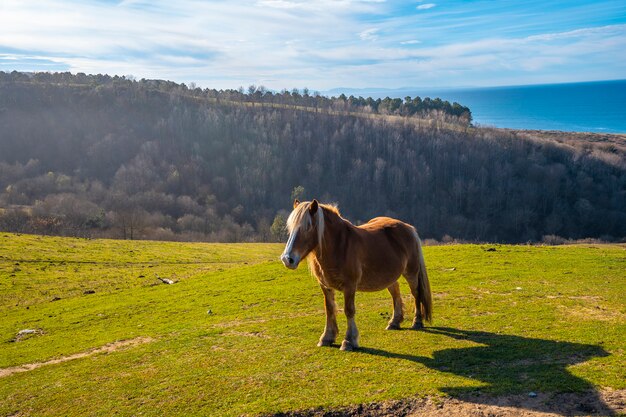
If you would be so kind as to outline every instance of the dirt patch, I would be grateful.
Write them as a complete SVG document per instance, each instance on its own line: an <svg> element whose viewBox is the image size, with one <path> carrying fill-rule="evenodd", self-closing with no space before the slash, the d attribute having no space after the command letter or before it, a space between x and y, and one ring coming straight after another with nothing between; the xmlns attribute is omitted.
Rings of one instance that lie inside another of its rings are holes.
<svg viewBox="0 0 626 417"><path fill-rule="evenodd" d="M335 409L316 409L267 415L266 417L390 417L402 416L407 417L440 417L461 416L484 417L546 417L569 416L604 416L623 415L626 411L626 390L605 390L598 392L547 394L539 393L533 397L526 395L513 395L493 397L480 395L466 398L434 397L418 398L367 404Z"/></svg>
<svg viewBox="0 0 626 417"><path fill-rule="evenodd" d="M103 346L79 353L43 362L38 362L12 367L0 369L0 378L8 376L17 373L30 371L39 368L43 366L61 363L94 355L101 353L109 353L124 348L151 342L154 340L149 337L139 337L132 339L124 340L110 343Z"/></svg>
<svg viewBox="0 0 626 417"><path fill-rule="evenodd" d="M246 320L241 319L243 320L235 320L222 322L213 324L213 327L218 328L226 328L242 326L252 324L257 324L264 323L268 320L264 319L244 319Z"/></svg>
<svg viewBox="0 0 626 417"><path fill-rule="evenodd" d="M230 331L228 332L222 333L222 336L227 336L248 337L253 337L266 339L270 339L270 336L265 335L264 333L255 331L256 332L244 332L234 331Z"/></svg>
<svg viewBox="0 0 626 417"><path fill-rule="evenodd" d="M588 320L612 322L622 322L626 320L626 314L622 313L619 311L609 309L599 305L590 307L582 306L558 306L568 317L575 317L581 320Z"/></svg>

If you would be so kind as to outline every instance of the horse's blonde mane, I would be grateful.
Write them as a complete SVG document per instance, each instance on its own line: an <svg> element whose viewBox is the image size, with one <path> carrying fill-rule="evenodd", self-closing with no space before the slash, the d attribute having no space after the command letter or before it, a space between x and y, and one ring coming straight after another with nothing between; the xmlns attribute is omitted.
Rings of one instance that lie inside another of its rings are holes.
<svg viewBox="0 0 626 417"><path fill-rule="evenodd" d="M287 229L290 234L299 229L308 230L313 224L313 219L309 213L309 209L312 203L313 202L302 202L296 206L287 219ZM324 210L327 210L337 215L340 215L336 205L328 204L319 204L319 207L316 213L318 241L319 249L321 250L323 242L324 228Z"/></svg>

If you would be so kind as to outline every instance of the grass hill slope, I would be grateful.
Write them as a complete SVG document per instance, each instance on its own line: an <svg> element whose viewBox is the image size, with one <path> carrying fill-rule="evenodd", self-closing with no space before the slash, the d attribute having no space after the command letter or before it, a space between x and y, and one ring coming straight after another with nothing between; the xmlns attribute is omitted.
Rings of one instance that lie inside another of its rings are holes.
<svg viewBox="0 0 626 417"><path fill-rule="evenodd" d="M556 395L583 392L599 405L607 389L623 400L626 385L623 377L626 323L624 247L615 245L543 247L492 245L455 245L424 248L434 295L434 324L425 331L384 331L392 305L387 292L357 294L357 316L363 349L353 353L315 346L325 320L320 289L305 268L288 272L277 260L282 244L193 244L92 240L1 234L0 249L0 305L4 316L0 323L0 415L204 415L227 416L268 414L323 407L327 410L359 404L428 396L433 402L468 401L481 405L485 397L538 395L538 402L524 405L528 411L550 409ZM402 290L407 307L410 303L409 290L403 282ZM156 277L176 281L168 286Z"/></svg>

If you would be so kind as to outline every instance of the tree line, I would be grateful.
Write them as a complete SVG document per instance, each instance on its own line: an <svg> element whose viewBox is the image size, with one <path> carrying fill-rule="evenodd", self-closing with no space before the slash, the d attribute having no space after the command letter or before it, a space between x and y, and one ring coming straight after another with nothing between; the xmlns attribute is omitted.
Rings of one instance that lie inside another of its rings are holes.
<svg viewBox="0 0 626 417"><path fill-rule="evenodd" d="M511 242L537 241L549 235L577 238L594 237L613 240L626 237L626 165L622 150L606 144L567 146L551 141L532 140L514 131L470 127L471 112L437 99L367 99L348 97L328 98L305 90L273 93L257 86L236 90L209 90L166 81L65 73L0 73L0 230L19 232L140 239L223 241L266 241L284 238L284 221L294 197L338 203L343 214L357 224L380 214L398 217L415 225L424 238ZM358 117L354 112L377 114L382 117ZM415 118L427 118L429 123L415 123ZM277 106L257 106L253 103L273 103ZM319 109L342 110L328 113Z"/></svg>
<svg viewBox="0 0 626 417"><path fill-rule="evenodd" d="M216 101L232 101L241 103L278 104L285 106L301 106L324 110L410 116L416 115L424 117L433 114L443 114L455 118L457 123L470 124L472 120L471 109L456 102L452 103L439 98L421 97L390 98L378 99L342 95L329 97L305 88L301 91L295 88L290 91L285 89L277 93L262 86L251 85L247 88L219 90L206 88L202 89L191 83L189 87L185 83L178 84L170 81L142 79L138 81L132 77L101 75L88 75L81 73L74 75L68 72L52 73L47 72L23 73L15 71L8 73L0 71L0 82L38 84L58 84L77 87L96 88L112 84L119 88L136 88L185 95L189 97L212 99Z"/></svg>

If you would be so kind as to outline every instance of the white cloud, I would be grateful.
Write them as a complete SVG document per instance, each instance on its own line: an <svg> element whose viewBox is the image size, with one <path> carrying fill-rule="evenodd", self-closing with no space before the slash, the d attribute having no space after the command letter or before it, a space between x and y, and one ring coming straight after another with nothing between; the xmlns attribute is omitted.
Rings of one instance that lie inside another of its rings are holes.
<svg viewBox="0 0 626 417"><path fill-rule="evenodd" d="M602 28L591 28L542 36L532 36L510 39L496 38L431 47L426 46L413 48L384 46L381 40L374 49L370 46L336 48L319 52L319 60L335 63L334 73L336 78L356 87L380 86L379 74L394 74L394 86L419 85L497 85L535 82L543 76L546 82L581 81L580 74L570 70L582 61L593 62L591 70L596 77L603 72L602 78L620 78L626 69L626 62L622 60L621 66L615 64L615 56L626 49L626 24ZM613 74L601 69L610 67L615 68Z"/></svg>
<svg viewBox="0 0 626 417"><path fill-rule="evenodd" d="M432 3L424 3L426 4L422 4L416 7L419 10L425 10L430 9L436 6L436 4Z"/></svg>
<svg viewBox="0 0 626 417"><path fill-rule="evenodd" d="M599 27L585 28L569 31L558 33L552 33L529 36L525 40L532 41L551 41L570 38L609 34L619 34L626 31L626 24L620 25L612 25Z"/></svg>
<svg viewBox="0 0 626 417"><path fill-rule="evenodd" d="M140 78L161 78L219 88L233 88L254 83L277 89L308 86L320 90L344 85L396 87L406 85L463 84L500 82L497 77L519 77L551 72L572 76L576 74L574 63L594 65L594 73L626 73L626 25L594 27L515 38L500 37L484 38L466 42L443 39L434 47L425 22L418 27L405 23L417 16L428 22L432 14L414 12L413 16L389 17L390 6L383 2L362 0L257 0L204 2L183 0L177 2L128 0L115 4L74 0L39 0L35 3L18 0L0 0L0 57L6 70L8 62L36 60L55 63L74 72L122 74L132 74Z"/></svg>
<svg viewBox="0 0 626 417"><path fill-rule="evenodd" d="M300 6L301 5L297 3L292 1L280 0L260 0L258 3L259 5L264 6L278 8L291 9L296 8Z"/></svg>
<svg viewBox="0 0 626 417"><path fill-rule="evenodd" d="M281 9L297 9L307 11L332 11L343 10L366 11L372 11L372 5L376 6L376 3L383 3L387 0L257 0L255 5L258 6Z"/></svg>
<svg viewBox="0 0 626 417"><path fill-rule="evenodd" d="M379 30L378 28L371 28L363 31L359 33L359 37L361 40L368 41L374 41L378 40L379 36L377 34Z"/></svg>

